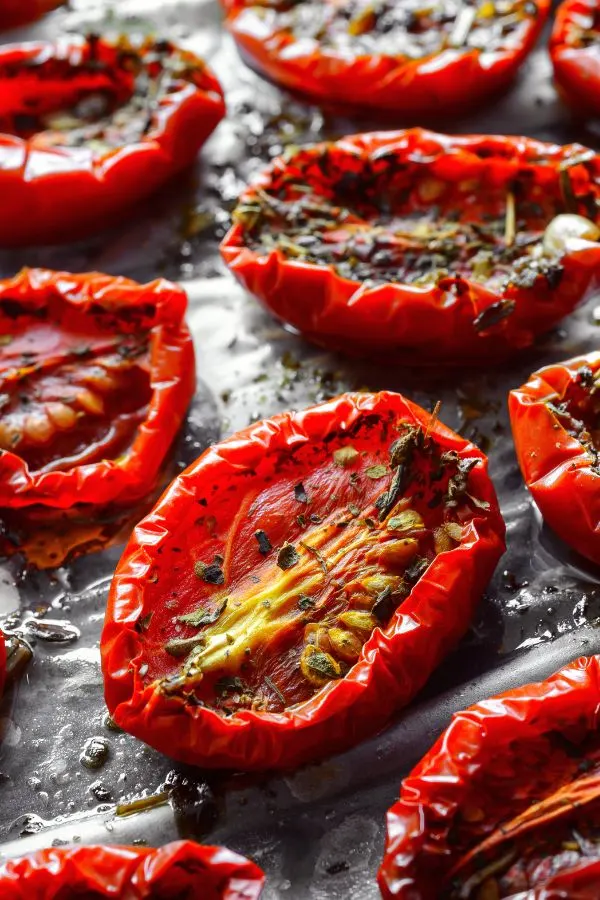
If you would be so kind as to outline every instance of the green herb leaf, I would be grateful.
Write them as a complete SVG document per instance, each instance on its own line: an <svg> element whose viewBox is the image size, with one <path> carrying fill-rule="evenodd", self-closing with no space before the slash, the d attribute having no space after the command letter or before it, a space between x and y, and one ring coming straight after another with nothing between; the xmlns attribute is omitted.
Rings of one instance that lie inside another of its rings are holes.
<svg viewBox="0 0 600 900"><path fill-rule="evenodd" d="M376 480L380 479L388 475L388 470L387 466L380 464L368 467L365 471L365 474L371 479Z"/></svg>
<svg viewBox="0 0 600 900"><path fill-rule="evenodd" d="M178 617L178 621L185 623L194 627L200 627L215 623L219 618L225 609L228 601L226 598L221 605L212 611L202 607L200 607L192 612Z"/></svg>
<svg viewBox="0 0 600 900"><path fill-rule="evenodd" d="M327 654L320 652L316 652L308 657L306 663L308 667L322 677L330 679L336 679L340 677L339 674L334 667L330 658Z"/></svg>
<svg viewBox="0 0 600 900"><path fill-rule="evenodd" d="M352 503L350 503L347 507L352 516L356 518L360 515L360 511L359 507Z"/></svg>
<svg viewBox="0 0 600 900"><path fill-rule="evenodd" d="M335 465L342 467L347 467L353 464L359 456L358 450L351 446L345 446L335 450L333 454L333 458Z"/></svg>

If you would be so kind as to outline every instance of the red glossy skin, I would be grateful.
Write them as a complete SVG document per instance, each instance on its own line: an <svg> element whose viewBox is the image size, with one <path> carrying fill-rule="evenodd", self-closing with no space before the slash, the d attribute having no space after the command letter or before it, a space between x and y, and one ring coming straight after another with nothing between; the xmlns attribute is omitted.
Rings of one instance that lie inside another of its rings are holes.
<svg viewBox="0 0 600 900"><path fill-rule="evenodd" d="M525 481L535 501L547 522L568 545L594 562L600 562L600 500L599 495L600 475L593 469L593 459L582 443L565 428L565 421L548 408L548 401L557 406L578 383L578 370L585 366L595 373L600 372L600 352L543 368L533 374L526 384L509 394L509 407L514 440L520 467Z"/></svg>
<svg viewBox="0 0 600 900"><path fill-rule="evenodd" d="M415 60L400 56L354 54L350 51L343 54L323 45L308 49L291 34L275 25L268 27L256 12L262 5L251 0L223 0L227 14L226 23L245 58L261 73L282 86L328 106L365 110L386 110L413 120L429 116L460 114L507 88L537 40L550 8L549 0L536 0L537 16L529 18L511 49L493 51L484 60L477 49L448 49L435 55Z"/></svg>
<svg viewBox="0 0 600 900"><path fill-rule="evenodd" d="M577 660L547 680L501 694L456 714L447 730L401 785L400 798L388 812L386 849L378 878L383 897L407 900L439 900L448 896L453 872L461 859L497 828L500 835L507 821L526 812L533 805L578 779L586 769L586 752L577 753L577 747L588 737L592 740L598 727L598 694L600 687L600 664L597 656ZM546 888L519 896L519 900L556 900L560 897L582 900L597 896L592 889L598 882L597 862L580 878L581 865L552 877ZM565 893L557 892L560 886L569 888ZM530 837L535 848L535 833Z"/></svg>
<svg viewBox="0 0 600 900"><path fill-rule="evenodd" d="M503 289L452 275L437 284L385 283L370 286L341 276L332 266L289 258L277 248L268 252L251 248L242 223L235 223L221 245L222 256L239 281L278 318L290 324L315 343L350 354L385 356L390 363L420 365L488 363L530 346L538 335L547 331L573 310L596 284L600 260L600 245L591 245L566 254L559 260L564 272L557 286L540 276L530 288L510 283ZM521 172L530 172L531 182L543 191L556 191L560 166L578 158L583 151L579 145L560 147L520 137L488 136L449 137L418 129L399 132L363 134L300 151L297 168L318 180L318 196L326 195L327 176L310 175L311 165L327 153L328 172L360 171L360 165L378 165L378 159L393 159L402 179L403 165L414 166L415 177L424 173L449 184L478 179L488 186L508 185ZM600 159L592 155L587 168L575 164L570 175L577 197L589 189L593 195L600 195ZM292 170L292 162L280 158L239 198L241 203L252 202L258 191L268 191L281 174ZM514 303L513 312L485 329L475 324L478 317L502 303ZM487 210L487 191L480 191L465 200L465 209L480 220Z"/></svg>
<svg viewBox="0 0 600 900"><path fill-rule="evenodd" d="M111 898L115 900L178 900L183 897L207 900L258 900L264 883L264 874L254 863L226 849L199 845L189 840L168 844L160 849L114 846L78 846L51 848L3 864L0 868L0 895L3 900L67 900Z"/></svg>
<svg viewBox="0 0 600 900"><path fill-rule="evenodd" d="M57 431L53 438L59 453L51 468L31 469L17 449L0 452L0 507L18 509L37 504L64 510L79 504L125 504L145 496L155 485L165 458L184 418L195 388L194 345L184 320L187 298L182 289L162 279L143 286L127 279L93 273L78 275L31 268L0 284L0 384L8 385L24 363L40 372L67 363L75 372L86 364L86 356L77 349L111 346L148 333L148 351L140 364L149 392L147 404L144 396L129 445L116 448L114 455L98 453L80 464L60 461L60 440L71 431Z"/></svg>
<svg viewBox="0 0 600 900"><path fill-rule="evenodd" d="M106 702L118 725L175 759L208 767L236 767L247 770L291 767L337 752L384 725L392 713L410 700L467 627L478 600L504 548L504 527L482 452L396 393L348 394L303 412L280 415L252 426L211 449L174 481L152 512L137 526L117 568L109 598L101 644ZM330 514L343 516L349 499L346 471L331 465L332 441L325 438L356 434L363 428L371 452L386 453L390 440L378 425L385 421L423 426L440 447L479 461L470 472L469 492L482 499L484 506L463 512L467 526L457 547L437 555L385 626L375 628L347 675L323 687L307 700L278 713L244 709L228 717L211 708L162 691L156 678L181 670L179 663L166 653L164 641L173 636L177 610L186 612L202 595L201 583L194 575L194 560L223 554L226 592L234 594L236 581L260 572L261 559L253 534L258 527L267 531L274 548L303 536L297 513L311 511L294 500L293 484L304 477L315 511L319 501L335 501Z"/></svg>
<svg viewBox="0 0 600 900"><path fill-rule="evenodd" d="M562 98L577 115L585 117L597 115L600 111L600 42L593 42L587 47L580 42L580 34L583 29L597 30L598 4L593 0L565 0L558 9L550 41L550 53L554 69L554 77L557 88Z"/></svg>
<svg viewBox="0 0 600 900"><path fill-rule="evenodd" d="M185 61L186 71L150 110L150 119L144 133L119 147L99 148L86 143L81 146L47 146L38 134L0 134L0 189L5 213L0 224L0 245L16 246L70 239L116 224L137 202L153 193L159 186L193 162L199 150L225 113L222 89L211 71L194 55L171 47L168 53L176 53ZM43 114L72 107L88 94L106 92L119 104L127 102L133 87L133 76L119 64L120 47L101 40L70 41L44 42L8 45L0 49L0 117L4 130L15 115ZM138 54L144 68L153 72L152 52L154 44L149 40ZM52 75L39 79L35 66L56 67ZM102 65L90 71L86 66L91 58Z"/></svg>
<svg viewBox="0 0 600 900"><path fill-rule="evenodd" d="M17 27L34 21L51 11L64 4L64 0L3 0L0 10L0 29L4 30Z"/></svg>

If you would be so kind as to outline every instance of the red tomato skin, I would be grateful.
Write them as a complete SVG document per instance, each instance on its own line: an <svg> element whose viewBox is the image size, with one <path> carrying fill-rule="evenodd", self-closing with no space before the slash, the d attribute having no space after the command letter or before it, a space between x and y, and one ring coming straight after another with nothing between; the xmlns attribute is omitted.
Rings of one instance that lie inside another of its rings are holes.
<svg viewBox="0 0 600 900"><path fill-rule="evenodd" d="M296 42L288 37L277 37L273 29L268 35L251 8L252 0L222 0L227 13L226 24L237 43L243 58L257 71L281 86L330 107L355 110L386 110L414 121L432 115L439 117L441 111L448 116L479 106L484 100L507 90L534 45L546 20L550 6L549 0L536 0L537 16L530 22L523 40L516 48L487 54L484 65L478 51L461 52L451 49L432 57L414 61L386 55L362 55L346 57L332 50L322 48L306 52L290 52Z"/></svg>
<svg viewBox="0 0 600 900"><path fill-rule="evenodd" d="M595 0L565 0L558 8L550 40L550 53L554 71L555 85L561 97L575 115L584 118L596 115L600 112L600 59L597 46L577 47L572 45L569 34L574 25L583 18L593 17L598 8Z"/></svg>
<svg viewBox="0 0 600 900"><path fill-rule="evenodd" d="M35 21L63 4L65 0L3 0L2 7L0 11L0 29L5 30L18 27Z"/></svg>
<svg viewBox="0 0 600 900"><path fill-rule="evenodd" d="M557 752L552 759L552 744L545 740L544 734L569 731L584 734L597 730L599 722L600 661L598 657L582 657L544 681L506 692L455 714L450 725L401 785L400 798L388 812L385 854L377 877L384 900L438 900L446 894L448 873L474 843L456 836L456 825L461 819L461 811L471 804L484 812L482 827L484 836L529 805L528 796L535 801L549 794L573 772L574 763ZM553 900L564 897L586 900L598 894L545 892L526 894L526 900ZM571 883L568 872L556 875L556 884ZM499 777L504 778L503 789L498 787ZM490 786L490 779L495 779L495 791ZM596 863L594 881L598 877ZM527 762L529 753L534 762Z"/></svg>
<svg viewBox="0 0 600 900"><path fill-rule="evenodd" d="M49 848L0 865L0 895L3 900L66 900L69 896L78 897L89 896L119 900L170 900L185 895L201 897L205 900L258 900L264 883L264 874L254 863L224 848L199 845L191 841L177 841L158 849L104 845Z"/></svg>
<svg viewBox="0 0 600 900"><path fill-rule="evenodd" d="M505 290L491 291L485 284L451 277L444 279L444 286L417 287L411 284L388 283L366 288L362 283L342 277L332 267L288 259L277 249L264 254L251 250L245 243L243 226L235 223L221 244L222 257L240 283L277 318L291 325L315 344L352 355L371 356L385 354L390 363L427 366L495 363L532 345L536 337L553 327L585 299L595 283L600 260L600 246L577 250L562 257L563 275L558 287L536 284L531 289L509 285ZM315 156L328 146L330 154L368 159L387 150L400 160L420 154L427 159L432 176L444 180L448 173L463 169L465 180L486 171L486 182L492 184L519 170L527 160L541 156L551 164L537 167L537 178L555 178L556 169L563 161L581 153L582 147L544 144L525 137L485 136L450 137L419 129L355 135L329 145L316 145ZM482 312L503 299L516 302L514 312L486 331L477 331L473 322ZM257 188L268 189L274 172L286 169L285 159L276 160L239 199L251 200ZM451 288L458 280L469 288L453 296Z"/></svg>
<svg viewBox="0 0 600 900"><path fill-rule="evenodd" d="M138 314L151 330L150 357L150 380L152 396L147 417L139 427L131 448L121 461L109 459L60 471L31 472L26 463L17 453L6 451L0 453L0 507L16 509L38 504L57 509L66 509L77 504L127 504L148 494L155 485L162 465L184 418L195 389L195 358L192 338L183 319L188 299L182 289L163 279L142 286L126 278L109 276L97 273L75 274L39 269L24 269L12 279L0 281L0 335L11 333L11 318L2 314L3 302L17 300L32 313L51 308L50 317L88 316L93 320L95 307L114 314L117 324L121 314Z"/></svg>
<svg viewBox="0 0 600 900"><path fill-rule="evenodd" d="M596 373L600 368L600 353L594 353L543 368L531 376L527 383L509 394L509 410L517 457L526 484L546 521L565 543L594 562L600 562L600 476L592 469L592 460L579 440L571 435L547 406L546 400L561 398L569 386L576 383L578 369L586 365Z"/></svg>
<svg viewBox="0 0 600 900"><path fill-rule="evenodd" d="M286 413L258 423L210 449L171 485L149 516L136 528L117 568L109 596L101 646L106 701L112 717L124 729L175 759L196 765L254 770L293 767L345 749L379 728L417 693L439 662L464 634L480 597L504 549L504 527L483 453L399 394L384 392L377 394L348 394L295 414ZM134 626L144 609L144 585L171 526L180 518L191 497L201 497L203 486L218 484L224 492L241 469L250 470L265 458L279 459L303 445L322 445L323 437L333 430L348 431L367 414L391 414L400 421L423 426L446 449L481 460L472 471L474 492L490 507L474 514L463 544L435 559L384 629L375 629L348 675L317 693L313 698L281 714L244 710L227 719L209 707L190 706L181 699L162 694L153 684L144 684L138 670L143 637Z"/></svg>
<svg viewBox="0 0 600 900"><path fill-rule="evenodd" d="M192 56L200 81L199 86L188 80L177 90L164 96L155 115L153 126L139 141L96 155L86 147L43 148L32 146L31 140L8 134L0 134L0 192L6 214L0 223L0 245L12 247L69 240L119 224L135 204L154 193L166 181L192 164L199 150L223 117L225 110L222 88L214 75L198 58ZM6 92L7 104L18 106L27 77L27 65L36 60L55 57L68 60L75 66L90 55L90 43L72 40L54 43L42 41L0 47L0 89ZM106 41L95 41L93 52L114 66L119 50ZM5 65L24 67L24 75L3 80L1 73ZM104 76L85 77L85 86L90 89L97 82L100 90ZM43 99L51 104L54 92L59 92L56 82L47 88ZM65 89L72 93L72 85L67 84Z"/></svg>

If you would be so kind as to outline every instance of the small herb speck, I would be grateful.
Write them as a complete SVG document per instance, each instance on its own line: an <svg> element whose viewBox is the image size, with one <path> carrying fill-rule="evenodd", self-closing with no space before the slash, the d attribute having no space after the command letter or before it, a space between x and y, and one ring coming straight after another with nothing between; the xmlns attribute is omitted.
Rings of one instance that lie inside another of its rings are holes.
<svg viewBox="0 0 600 900"><path fill-rule="evenodd" d="M294 546L290 544L286 544L278 551L277 564L282 570L286 570L296 565L301 560Z"/></svg>
<svg viewBox="0 0 600 900"><path fill-rule="evenodd" d="M294 495L297 502L308 504L309 500L307 493L303 484L299 482L294 488Z"/></svg>
<svg viewBox="0 0 600 900"><path fill-rule="evenodd" d="M257 530L255 533L255 537L258 543L258 547L259 551L262 555L266 555L272 550L272 546L270 541L267 535L264 530Z"/></svg>

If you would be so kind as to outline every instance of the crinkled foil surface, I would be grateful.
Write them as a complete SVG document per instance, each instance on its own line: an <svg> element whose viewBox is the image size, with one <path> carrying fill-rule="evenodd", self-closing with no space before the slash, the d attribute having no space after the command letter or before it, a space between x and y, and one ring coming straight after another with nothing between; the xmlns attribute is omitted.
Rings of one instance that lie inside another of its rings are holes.
<svg viewBox="0 0 600 900"><path fill-rule="evenodd" d="M183 43L209 60L225 87L229 113L206 147L197 168L143 205L132 222L79 245L0 252L0 276L13 275L23 264L75 271L94 269L145 281L162 275L181 282L190 297L189 317L198 356L198 391L176 452L175 469L184 467L210 443L262 417L290 408L301 408L352 388L397 389L427 408L442 400L442 420L486 449L508 528L508 549L462 645L433 677L422 696L389 729L342 756L288 775L256 776L208 774L180 767L134 739L106 727L99 660L99 639L108 587L121 547L91 554L55 570L31 572L19 557L0 561L0 615L31 638L35 656L18 688L6 699L0 713L0 857L21 853L56 841L165 843L180 834L227 845L254 858L269 875L264 898L369 900L379 895L374 881L383 846L385 812L396 797L400 779L447 723L450 713L493 692L542 677L578 655L600 650L600 596L598 572L566 549L544 527L522 483L513 448L506 407L507 390L522 383L534 368L599 346L600 299L593 298L526 358L492 371L446 372L432 365L426 373L349 360L317 350L276 323L232 281L218 257L218 242L227 229L231 207L246 180L286 146L390 124L332 119L261 80L241 62L229 37L223 32L217 0L74 0L33 27L1 36L5 41L95 30L154 32ZM549 141L598 144L596 133L576 131L552 88L550 63L542 44L529 60L517 85L506 98L467 120L427 123L454 132L521 133ZM90 770L79 761L86 741L95 736L104 740L109 752L103 766ZM150 797L148 812L118 816L116 807Z"/></svg>

